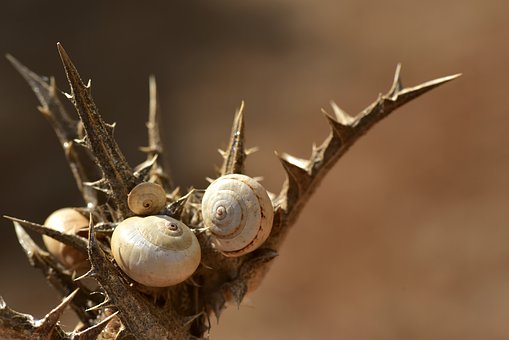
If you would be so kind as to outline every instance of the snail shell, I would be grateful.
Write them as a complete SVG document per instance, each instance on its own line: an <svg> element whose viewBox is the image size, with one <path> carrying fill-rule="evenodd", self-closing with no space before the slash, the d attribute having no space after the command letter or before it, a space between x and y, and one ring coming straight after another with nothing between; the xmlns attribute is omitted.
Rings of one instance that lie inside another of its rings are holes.
<svg viewBox="0 0 509 340"><path fill-rule="evenodd" d="M266 191L261 184L248 176L237 174L231 174L223 176L212 182L206 190L202 200L202 212L204 223L210 232L213 245L226 256L241 256L258 248L269 236L273 221L273 208L272 203Z"/></svg>
<svg viewBox="0 0 509 340"><path fill-rule="evenodd" d="M159 213L166 203L166 195L164 190L159 184L148 182L143 182L133 188L128 195L128 206L136 215L151 215Z"/></svg>
<svg viewBox="0 0 509 340"><path fill-rule="evenodd" d="M111 243L112 254L119 267L132 279L146 286L153 287L163 287L177 284L185 280L194 273L200 262L201 250L197 239L193 232L182 222L167 216L159 215L153 215L146 217L130 217L119 223L112 234Z"/></svg>
<svg viewBox="0 0 509 340"><path fill-rule="evenodd" d="M64 233L75 234L86 237L88 234L88 230L89 220L76 210L71 208L63 208L54 212L45 220L44 224L45 226ZM50 253L56 257L58 261L68 268L77 269L81 269L88 266L88 259L87 255L66 244L60 242L48 236L43 235L43 242Z"/></svg>

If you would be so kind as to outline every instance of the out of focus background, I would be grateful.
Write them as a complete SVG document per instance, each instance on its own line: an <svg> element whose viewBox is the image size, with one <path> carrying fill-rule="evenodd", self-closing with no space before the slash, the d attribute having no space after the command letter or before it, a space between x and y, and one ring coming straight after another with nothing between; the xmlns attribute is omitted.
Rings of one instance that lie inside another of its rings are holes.
<svg viewBox="0 0 509 340"><path fill-rule="evenodd" d="M312 198L289 235L263 285L240 308L230 307L217 324L213 319L212 339L509 339L509 105L509 3L500 0L362 1L313 1L291 0L105 2L29 1L4 2L0 11L0 54L10 53L39 74L54 75L61 90L68 90L55 46L59 40L71 55L84 79L92 78L95 101L107 122L117 121L116 138L133 166L145 158L136 148L146 144L149 74L157 76L164 126L164 142L175 180L184 189L192 185L203 189L221 161L215 149L225 146L235 108L245 99L248 144L261 150L248 159L248 175L263 176L266 188L278 192L285 175L272 151L285 151L300 157L309 157L312 143L321 143L329 131L320 111L332 100L352 115L360 111L390 87L397 62L403 63L402 82L410 86L441 76L462 72L464 76L433 91L403 107L364 136L335 166ZM47 121L36 111L37 98L3 57L0 61L0 212L41 223L56 208L83 205L59 145ZM0 293L11 308L41 317L61 300L35 269L30 268L16 240L10 221L0 221Z"/></svg>

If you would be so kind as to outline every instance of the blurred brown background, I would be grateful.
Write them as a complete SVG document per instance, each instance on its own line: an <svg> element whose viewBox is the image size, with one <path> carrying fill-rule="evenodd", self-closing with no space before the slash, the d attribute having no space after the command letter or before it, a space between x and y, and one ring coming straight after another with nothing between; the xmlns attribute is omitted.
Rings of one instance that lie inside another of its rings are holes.
<svg viewBox="0 0 509 340"><path fill-rule="evenodd" d="M509 2L491 0L389 1L196 1L108 2L20 1L3 2L0 11L0 54L11 53L39 74L55 75L61 89L68 89L55 47L57 41L62 42L85 78L93 78L95 100L107 121L118 121L117 138L132 165L144 159L137 147L145 144L149 73L157 76L164 118L165 144L176 182L182 186L206 187L205 177L214 175L220 160L215 148L224 146L235 109L245 99L248 144L262 149L248 160L249 175L262 176L267 189L278 191L285 176L272 150L285 151L307 158L313 142L321 143L329 130L319 110L333 100L352 115L360 111L390 86L396 63L403 62L403 83L413 85L441 76L462 72L463 77L408 104L373 129L342 158L307 205L263 285L240 310L230 307L212 330L212 339L505 339L509 338L509 176L509 95L509 45ZM26 84L5 59L0 61L0 123L1 191L0 213L42 222L52 210L82 204L53 132L36 109L37 101ZM0 293L11 307L41 317L60 300L37 271L30 268L16 241L11 223L0 221Z"/></svg>

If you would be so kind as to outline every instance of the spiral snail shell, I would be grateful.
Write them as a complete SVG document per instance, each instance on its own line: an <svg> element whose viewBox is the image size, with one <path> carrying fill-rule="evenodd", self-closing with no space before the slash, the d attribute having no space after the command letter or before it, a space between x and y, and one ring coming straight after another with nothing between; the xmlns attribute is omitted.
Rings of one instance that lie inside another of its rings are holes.
<svg viewBox="0 0 509 340"><path fill-rule="evenodd" d="M226 256L241 256L258 248L269 236L273 221L273 208L272 203L265 189L255 180L247 176L238 174L229 174L221 177L212 182L206 190L202 200L202 212L204 224L211 234L211 239L214 246Z"/></svg>
<svg viewBox="0 0 509 340"><path fill-rule="evenodd" d="M164 215L154 215L146 217L130 217L119 223L112 234L111 243L112 254L119 267L132 279L146 286L153 287L163 287L177 284L185 280L194 273L200 262L201 250L197 239L193 232L182 222Z"/></svg>
<svg viewBox="0 0 509 340"><path fill-rule="evenodd" d="M128 195L128 206L131 211L138 215L151 215L159 213L166 203L166 195L164 190L159 184L148 182L143 182L133 188Z"/></svg>
<svg viewBox="0 0 509 340"><path fill-rule="evenodd" d="M64 233L73 234L81 234L80 236L86 236L88 233L89 220L75 209L69 208L62 208L50 214L44 223L45 226ZM50 253L56 257L59 262L68 268L75 269L82 269L88 266L88 259L87 255L66 244L60 242L48 236L43 235L43 242Z"/></svg>

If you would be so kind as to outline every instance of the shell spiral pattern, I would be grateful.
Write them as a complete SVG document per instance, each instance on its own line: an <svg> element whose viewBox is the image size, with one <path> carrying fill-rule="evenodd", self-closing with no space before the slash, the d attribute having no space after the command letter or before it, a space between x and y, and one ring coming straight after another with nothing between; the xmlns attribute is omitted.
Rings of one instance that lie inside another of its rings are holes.
<svg viewBox="0 0 509 340"><path fill-rule="evenodd" d="M205 227L209 229L214 246L226 256L241 256L258 248L269 236L273 221L273 208L272 203L265 189L255 180L247 176L238 174L232 174L223 176L212 182L205 192L202 202L202 211Z"/></svg>
<svg viewBox="0 0 509 340"><path fill-rule="evenodd" d="M131 211L138 215L150 215L157 214L165 206L166 198L165 192L163 188L159 185L155 183L147 182L143 182L134 187L131 191L128 196L128 205Z"/></svg>

